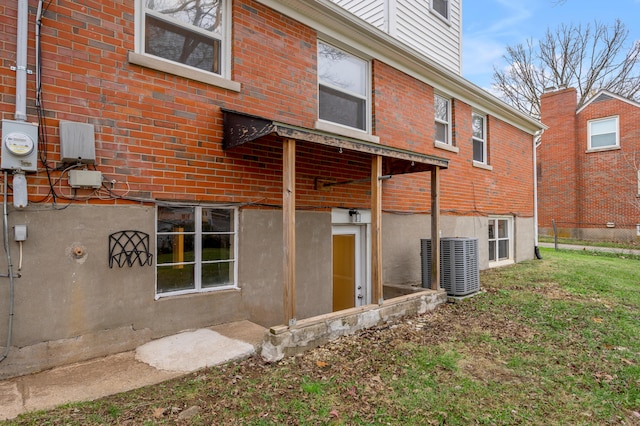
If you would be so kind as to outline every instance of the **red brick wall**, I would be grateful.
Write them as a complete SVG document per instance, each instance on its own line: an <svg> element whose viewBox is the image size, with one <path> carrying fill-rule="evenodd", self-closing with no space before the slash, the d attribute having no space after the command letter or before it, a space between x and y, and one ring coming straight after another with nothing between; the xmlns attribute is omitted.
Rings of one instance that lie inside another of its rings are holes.
<svg viewBox="0 0 640 426"><path fill-rule="evenodd" d="M581 110L576 119L577 135L577 161L579 165L577 182L578 204L578 218L583 227L603 227L609 222L615 223L617 227L633 227L640 222L640 205L638 201L638 190L637 171L640 167L640 108L633 104L613 98L605 101L594 101ZM588 120L619 116L620 149L587 153Z"/></svg>
<svg viewBox="0 0 640 426"><path fill-rule="evenodd" d="M577 168L576 162L575 129L575 117L577 102L576 89L571 88L543 94L541 98L541 121L549 127L542 135L541 144L537 150L538 176L538 197L539 227L552 228L552 219L561 227L572 226L577 220L576 198L577 196L575 183Z"/></svg>
<svg viewBox="0 0 640 426"><path fill-rule="evenodd" d="M60 119L95 124L97 167L108 181L115 180L114 193L138 197L200 201L281 203L281 146L276 140L265 140L226 152L222 150L222 107L305 127L313 127L317 116L316 35L311 29L254 1L233 1L233 31L232 78L243 86L238 93L127 63L127 53L134 50L134 2L118 0L105 7L103 2L53 0L44 16L42 29L43 103L46 109L48 165L60 168L58 126ZM493 172L472 167L470 107L455 99L455 140L460 150L459 154L434 148L433 88L375 60L373 66L374 128L382 143L448 158L452 167L442 173L442 208L453 214L486 214L511 212L526 216L532 216L531 137L491 117L490 155ZM357 183L332 187L330 191L315 191L316 178L338 181L369 178L370 157L302 143L297 144L297 202L300 207L320 208L336 206L367 208L370 204L369 183ZM0 112L3 118L13 119L15 75L8 67L14 64L16 11L14 3L0 4L0 47L5 54L0 72ZM398 176L384 183L384 209L408 211L430 210L429 172L411 176ZM44 172L29 175L30 201L49 200L50 184ZM35 64L33 22L36 0L30 0L29 64ZM61 170L51 172L58 194L73 195ZM37 120L34 104L34 77L29 76L28 121ZM80 189L76 195L86 197L92 191ZM93 199L92 203L125 202Z"/></svg>
<svg viewBox="0 0 640 426"><path fill-rule="evenodd" d="M526 217L533 217L533 179L532 136L493 117L488 117L488 154L492 171L473 166L471 114L472 108L459 100L452 100L452 118L453 140L460 152L456 153L434 147L435 131L433 105L433 88L384 64L376 62L374 80L375 130L382 142L450 159L449 168L441 172L441 208L445 214L463 215L515 214ZM383 208L389 210L430 212L430 173L426 172L413 175L395 176L383 184Z"/></svg>
<svg viewBox="0 0 640 426"><path fill-rule="evenodd" d="M549 128L543 135L542 144L538 150L538 162L540 169L538 193L539 207L539 225L550 229L554 218L562 235L568 229L593 228L605 228L607 223L612 222L618 228L633 228L640 220L640 207L637 196L638 192L637 171L640 167L640 129L637 124L640 120L640 108L636 105L613 98L601 101L595 100L576 113L576 89L566 89L561 91L544 94L541 100L542 120ZM588 152L588 120L619 115L620 149Z"/></svg>

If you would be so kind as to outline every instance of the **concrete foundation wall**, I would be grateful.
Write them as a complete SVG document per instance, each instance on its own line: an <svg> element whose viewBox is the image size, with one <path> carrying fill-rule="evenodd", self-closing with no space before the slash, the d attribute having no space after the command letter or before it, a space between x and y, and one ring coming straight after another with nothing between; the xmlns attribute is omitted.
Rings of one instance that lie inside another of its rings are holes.
<svg viewBox="0 0 640 426"><path fill-rule="evenodd" d="M248 316L242 304L241 291L236 290L180 296L155 300L155 265L138 265L108 268L109 234L123 230L135 230L149 233L150 252L155 252L155 208L139 206L71 206L60 210L33 205L24 210L10 212L10 229L16 224L27 224L29 236L23 245L21 278L15 278L15 303L11 349L9 355L0 365L0 379L132 349L149 340L189 329L244 319ZM9 302L9 278L2 278L0 289L0 347L5 348ZM12 263L16 272L19 262L19 247L11 235ZM1 257L0 268L6 272L6 257Z"/></svg>
<svg viewBox="0 0 640 426"><path fill-rule="evenodd" d="M244 304L250 321L268 327L283 323L283 266L282 211L252 210L242 210L241 215L241 223L239 247L239 285L242 290ZM331 214L327 212L300 212L296 212L296 318L301 319L330 312L332 308L332 296L331 291L332 281L331 260L332 251L331 226Z"/></svg>
<svg viewBox="0 0 640 426"><path fill-rule="evenodd" d="M419 214L411 215L383 214L382 241L383 279L385 284L397 284L420 285L422 280L420 239L430 239L430 215ZM441 216L441 237L478 237L479 257L479 268L483 270L489 268L488 249L488 221L487 217ZM533 218L514 218L514 260L518 262L534 258L534 223Z"/></svg>
<svg viewBox="0 0 640 426"><path fill-rule="evenodd" d="M137 230L149 234L150 253L155 253L155 208L140 206L81 206L73 205L61 210L33 206L21 211L11 211L9 229L16 224L27 224L29 237L23 244L22 259L11 232L12 263L16 271L21 264L20 278L15 278L15 298L12 340L9 356L0 365L0 379L133 349L150 340L186 330L246 319L266 327L283 325L283 290L282 211L241 209L239 217L238 289L155 298L155 265L109 266L109 235L120 230ZM332 212L298 211L296 217L296 320L332 313ZM421 284L420 238L429 238L430 220L429 215L402 215L384 214L383 219L383 280L385 285ZM479 240L481 269L487 268L487 227L485 218L442 217L442 236L478 236ZM519 218L516 222L516 256L518 261L533 257L532 220ZM0 324L6 324L9 310L9 280L5 276L0 287ZM7 337L7 327L0 327L0 346L2 350ZM7 270L6 257L0 260L0 268Z"/></svg>
<svg viewBox="0 0 640 426"><path fill-rule="evenodd" d="M557 228L558 238L570 238L591 241L631 242L640 241L640 236L638 236L636 229L622 228ZM554 236L553 228L540 228L540 235L552 237Z"/></svg>

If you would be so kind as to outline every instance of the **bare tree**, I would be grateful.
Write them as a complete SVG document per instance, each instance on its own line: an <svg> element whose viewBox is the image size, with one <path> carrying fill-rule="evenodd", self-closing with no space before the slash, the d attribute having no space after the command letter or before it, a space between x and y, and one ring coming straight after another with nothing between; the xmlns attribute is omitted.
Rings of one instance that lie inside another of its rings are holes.
<svg viewBox="0 0 640 426"><path fill-rule="evenodd" d="M640 40L627 44L629 32L620 20L610 26L596 22L592 25L561 25L555 30L547 29L544 37L537 42L529 39L526 44L508 46L504 58L509 66L503 69L494 68L493 78L494 87L505 101L520 110L535 117L540 117L539 97L547 87L574 87L578 90L579 106L598 90L605 89L629 99L640 100Z"/></svg>

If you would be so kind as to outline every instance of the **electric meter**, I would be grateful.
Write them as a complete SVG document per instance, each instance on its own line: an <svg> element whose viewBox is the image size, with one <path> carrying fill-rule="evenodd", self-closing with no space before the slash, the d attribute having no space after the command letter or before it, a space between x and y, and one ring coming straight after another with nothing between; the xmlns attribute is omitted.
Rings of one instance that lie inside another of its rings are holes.
<svg viewBox="0 0 640 426"><path fill-rule="evenodd" d="M4 143L8 151L14 155L19 156L24 156L29 155L33 151L34 147L34 142L32 138L28 135L24 133L18 132L14 132L8 134L4 139Z"/></svg>
<svg viewBox="0 0 640 426"><path fill-rule="evenodd" d="M35 124L21 121L7 120L2 120L2 132L1 155L0 168L7 170L20 170L26 172L36 172L38 161L38 148L37 144L38 138L38 126Z"/></svg>

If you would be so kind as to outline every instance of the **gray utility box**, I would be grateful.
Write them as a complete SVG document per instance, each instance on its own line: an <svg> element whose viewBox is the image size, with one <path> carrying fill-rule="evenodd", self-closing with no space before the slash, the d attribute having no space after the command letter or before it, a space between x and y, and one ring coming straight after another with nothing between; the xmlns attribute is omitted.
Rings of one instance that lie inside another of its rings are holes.
<svg viewBox="0 0 640 426"><path fill-rule="evenodd" d="M445 289L449 296L464 296L480 291L480 285L478 251L478 238L440 238L440 287ZM431 288L431 265L432 251L430 239L421 239L422 283L422 287Z"/></svg>

